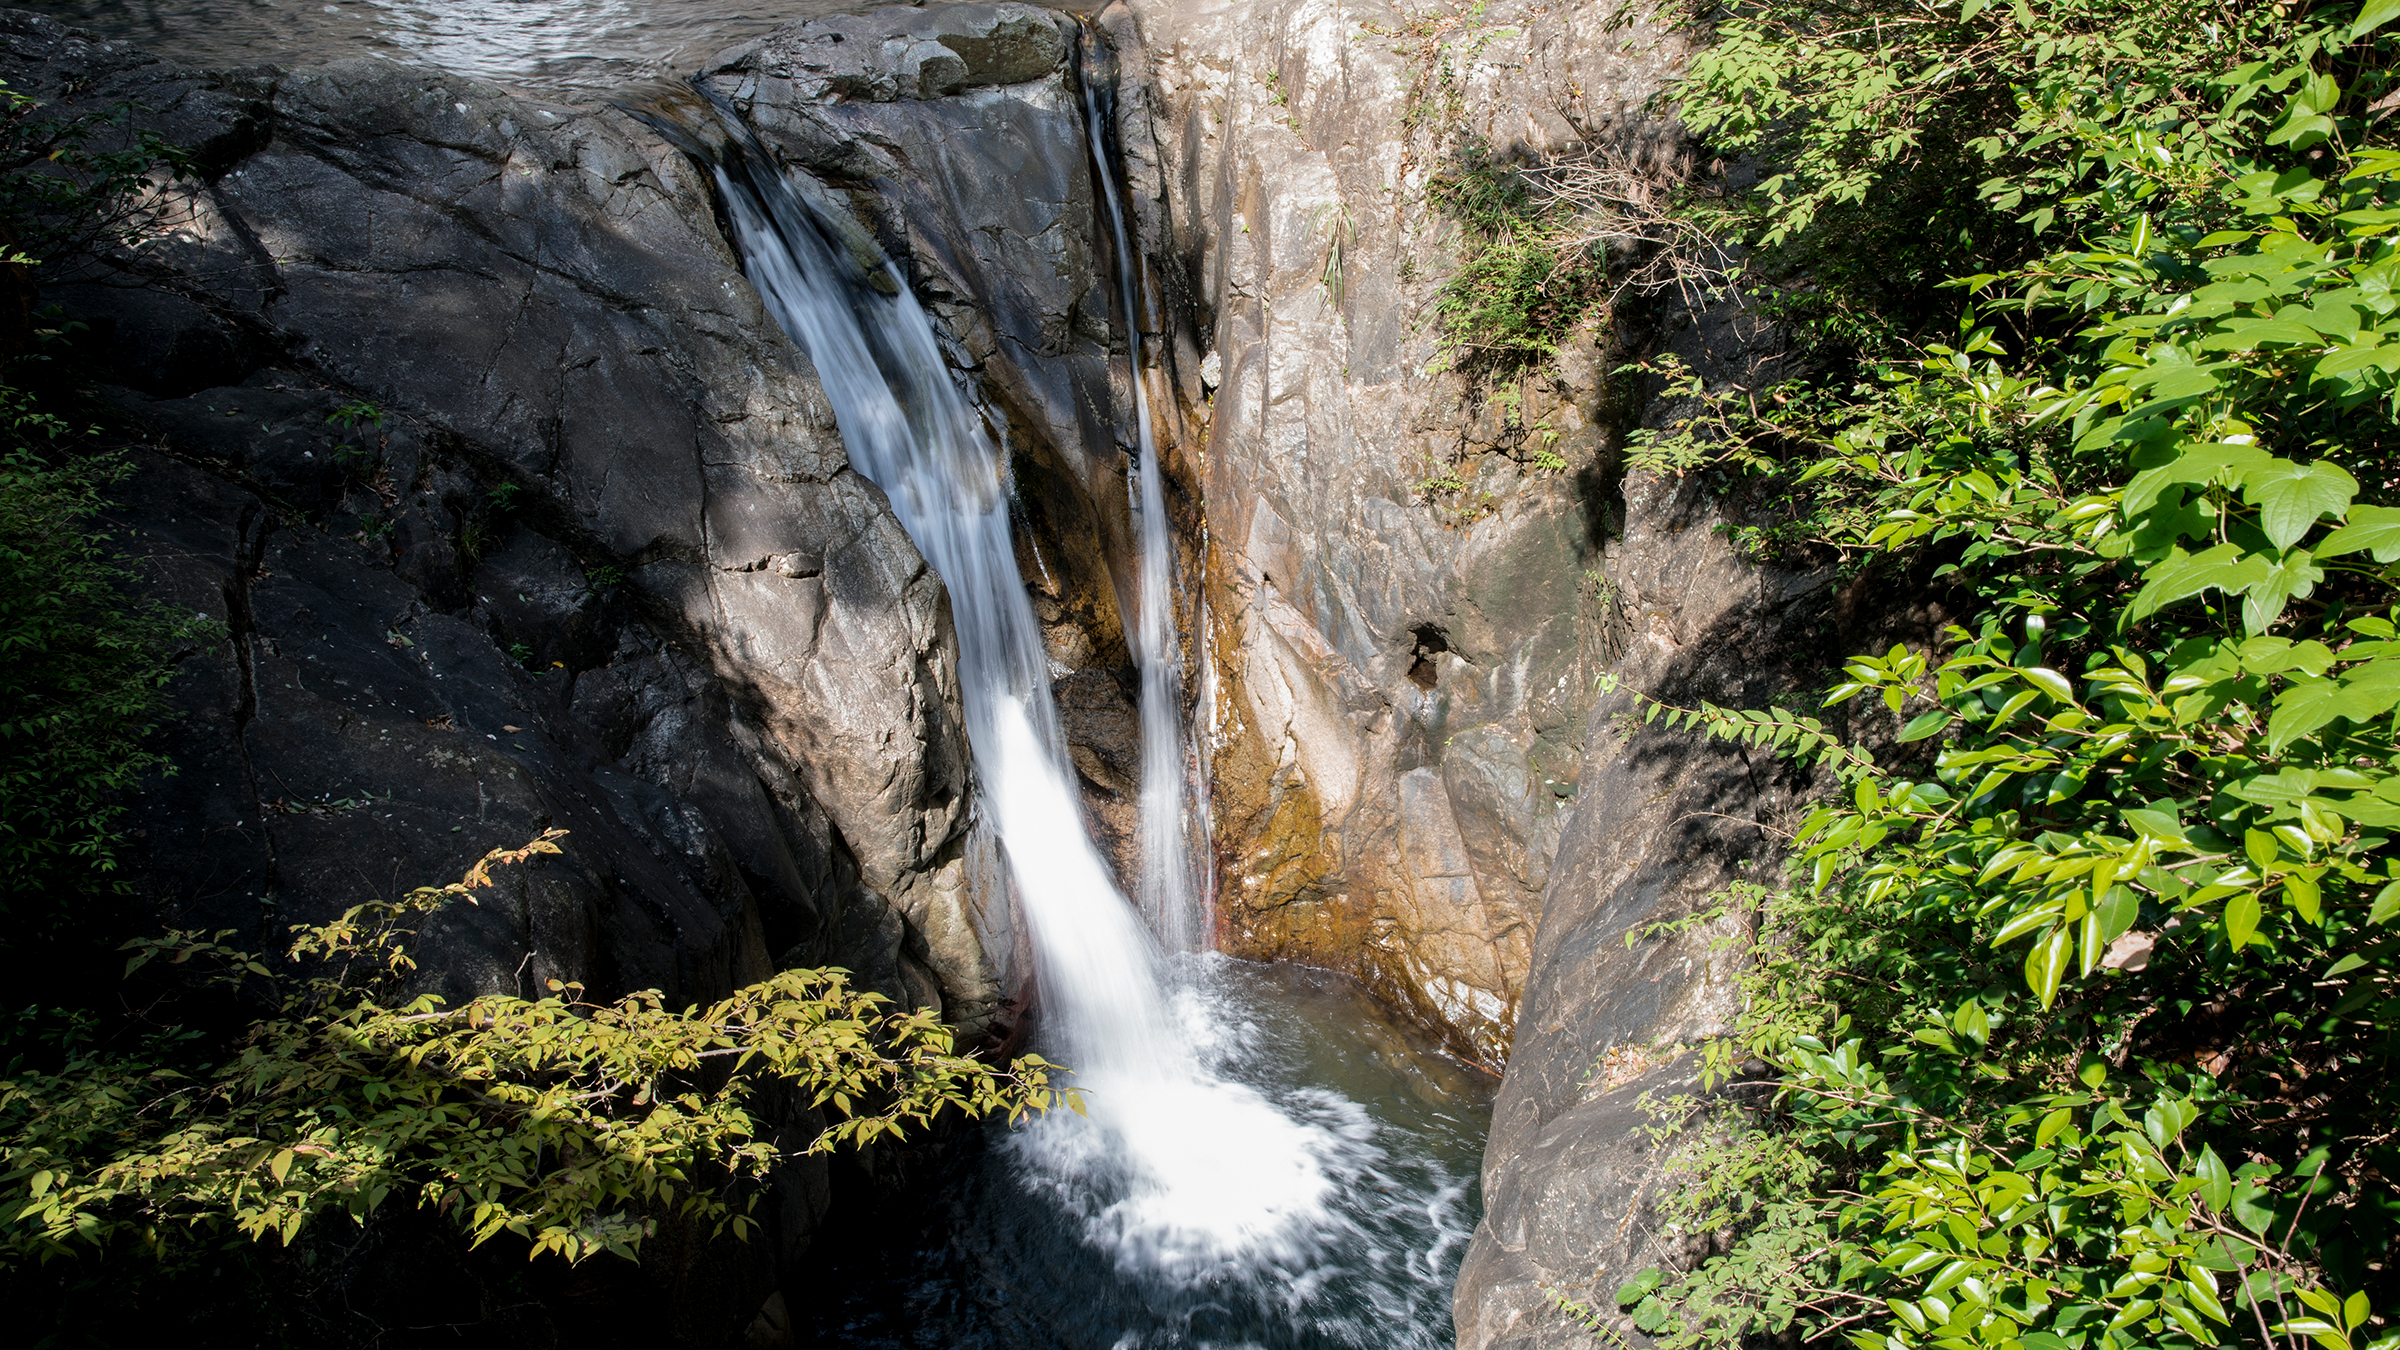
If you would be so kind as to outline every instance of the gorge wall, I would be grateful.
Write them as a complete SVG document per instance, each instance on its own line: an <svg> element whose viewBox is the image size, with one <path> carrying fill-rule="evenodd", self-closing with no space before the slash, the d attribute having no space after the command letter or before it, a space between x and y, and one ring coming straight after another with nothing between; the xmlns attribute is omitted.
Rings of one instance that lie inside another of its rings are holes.
<svg viewBox="0 0 2400 1350"><path fill-rule="evenodd" d="M1601 150L1668 183L1688 169L1680 130L1651 106L1686 48L1654 14L1609 3L1424 7L1303 0L1132 0L1151 68L1148 110L1159 159L1134 168L1161 254L1191 277L1207 329L1207 442L1196 467L1205 514L1202 720L1213 774L1222 936L1230 950L1348 968L1486 1066L1505 1069L1482 1173L1485 1211L1454 1294L1462 1350L1525 1350L1595 1343L1567 1300L1615 1322L1612 1290L1644 1266L1693 1260L1709 1239L1673 1231L1657 1209L1676 1162L1644 1144L1645 1094L1693 1086L1691 1045L1728 1027L1748 909L1718 902L1730 882L1766 881L1810 778L1767 756L1636 721L1632 690L1671 701L1759 707L1816 684L1842 652L1938 618L1841 584L1831 568L1764 568L1743 558L1728 535L1756 509L1742 492L1623 469L1624 436L1677 415L1659 383L1612 374L1623 362L1671 351L1712 383L1749 382L1780 349L1775 332L1731 294L1626 292L1539 371L1500 383L1445 368L1433 306L1463 250L1428 189L1467 143L1504 162ZM1848 734L1890 734L1871 719Z"/></svg>
<svg viewBox="0 0 2400 1350"><path fill-rule="evenodd" d="M1621 520L1610 453L1625 394L1607 376L1623 338L1606 323L1587 325L1545 369L1499 383L1446 370L1431 307L1459 260L1458 232L1433 207L1428 188L1466 137L1504 157L1547 154L1602 139L1638 155L1672 154L1674 140L1639 114L1671 63L1672 46L1603 33L1605 6L1458 11L1292 0L1288 2L1135 5L1150 55L1158 163L1132 175L1158 199L1167 254L1193 277L1212 331L1204 466L1207 705L1200 712L1211 758L1221 872L1220 919L1229 949L1334 965L1357 973L1487 1067L1507 1062L1555 856L1580 797L1594 683L1622 648L1626 616L1603 559Z"/></svg>

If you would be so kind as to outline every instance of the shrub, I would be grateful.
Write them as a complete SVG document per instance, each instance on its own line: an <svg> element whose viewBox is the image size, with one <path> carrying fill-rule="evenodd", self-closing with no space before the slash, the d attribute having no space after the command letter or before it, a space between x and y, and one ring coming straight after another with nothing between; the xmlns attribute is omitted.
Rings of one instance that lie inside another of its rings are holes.
<svg viewBox="0 0 2400 1350"><path fill-rule="evenodd" d="M114 557L107 532L93 528L105 487L127 471L118 458L54 455L78 440L62 420L38 410L24 392L0 383L0 916L18 943L44 934L76 897L107 881L121 837L124 792L146 775L168 769L147 738L166 710L163 691L177 649L208 638L213 625L128 598L129 571Z"/></svg>
<svg viewBox="0 0 2400 1350"><path fill-rule="evenodd" d="M1002 1070L958 1053L932 1010L889 1011L883 996L851 989L841 970L789 969L705 1008L667 1009L655 990L597 1003L555 980L544 999L486 996L455 1007L432 995L407 995L409 923L491 885L490 870L559 851L554 830L521 849L491 852L458 882L352 908L331 924L299 927L278 963L224 944L228 935L175 932L129 942L128 974L161 960L273 1011L223 1041L173 1027L124 1049L63 1037L69 1053L54 1071L16 1065L0 1094L0 1261L91 1255L125 1243L156 1252L184 1233L222 1232L287 1244L327 1214L362 1223L390 1200L447 1214L477 1245L505 1233L573 1262L604 1252L632 1258L662 1213L746 1237L755 1187L781 1156L748 1112L750 1088L763 1075L789 1080L835 1116L808 1151L896 1135L947 1110L1016 1117L1074 1097L1050 1085L1051 1065L1027 1055Z"/></svg>
<svg viewBox="0 0 2400 1350"><path fill-rule="evenodd" d="M2394 1299L2400 979L2400 462L2399 153L2379 140L2395 0L2240 15L2262 60L2215 72L2187 47L2095 52L2092 25L2142 33L2160 7L2090 4L2003 13L1969 1L1925 8L1908 33L1990 35L1946 67L1934 52L1856 65L1873 97L1789 78L1864 29L1787 26L1775 74L1752 61L1757 133L1801 166L1759 208L1787 242L1821 231L1905 156L1909 109L1958 112L1946 135L1982 158L1969 124L2003 138L1983 205L2048 211L2084 233L2014 260L1985 243L1957 287L1958 335L1925 348L1885 347L1858 372L1773 391L1696 391L1709 410L1681 455L1781 446L1819 544L1860 559L1931 556L1972 609L1938 647L1854 655L1824 701L1880 698L1931 758L1917 770L1878 764L1787 715L1649 706L1651 716L1819 758L1842 784L1800 824L1791 888L1768 901L1739 1032L1710 1050L1710 1080L1763 1063L1770 1103L1661 1102L1673 1121L1699 1110L1718 1132L1689 1146L1690 1184L1669 1206L1688 1226L1731 1234L1731 1249L1685 1273L1652 1272L1617 1291L1634 1323L1676 1348L1774 1335L1872 1350L2124 1350L2223 1344L2344 1350L2400 1344L2374 1308ZM2047 23L2063 66L2017 122L1973 122L1975 61L2035 51ZM1722 56L1684 91L1721 118L1744 88ZM2041 136L2076 152L2046 167L2029 150ZM1754 9L1727 21L1738 44L1759 34ZM1843 129L1874 111L1883 139Z"/></svg>

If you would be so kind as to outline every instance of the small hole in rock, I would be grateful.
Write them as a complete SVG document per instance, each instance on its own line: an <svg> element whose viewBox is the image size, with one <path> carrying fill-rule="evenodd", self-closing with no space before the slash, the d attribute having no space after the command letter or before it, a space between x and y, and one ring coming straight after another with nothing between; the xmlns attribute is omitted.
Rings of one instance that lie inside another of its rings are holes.
<svg viewBox="0 0 2400 1350"><path fill-rule="evenodd" d="M1439 674L1434 658L1450 650L1446 634L1437 624L1419 624L1411 630L1415 640L1414 659L1407 673L1408 678L1421 689L1430 690L1436 686Z"/></svg>

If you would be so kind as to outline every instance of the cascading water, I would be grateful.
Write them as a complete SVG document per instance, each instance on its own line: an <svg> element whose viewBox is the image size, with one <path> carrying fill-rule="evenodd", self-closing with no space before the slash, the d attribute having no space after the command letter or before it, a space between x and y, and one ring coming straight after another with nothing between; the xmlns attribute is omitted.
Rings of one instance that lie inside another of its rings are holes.
<svg viewBox="0 0 2400 1350"><path fill-rule="evenodd" d="M1392 1096L1401 1035L1337 1053L1256 968L1199 955L1167 956L1119 892L1085 830L1049 691L1049 667L1011 543L1007 466L945 360L931 320L890 262L869 273L827 190L801 175L779 173L746 129L726 117L736 147L714 172L746 271L776 318L813 360L856 468L877 483L953 597L967 726L985 811L1028 924L1043 1003L1044 1052L1073 1068L1087 1114L1056 1113L981 1145L982 1171L950 1188L977 1206L934 1241L973 1270L947 1275L973 1304L1037 1271L1090 1274L1014 1332L990 1308L955 1319L920 1318L936 1339L905 1344L1131 1347L1155 1345L1429 1346L1440 1342L1449 1260L1472 1222L1459 1172L1476 1140L1472 1110L1397 1104L1378 1116L1361 1101ZM1185 791L1164 498L1134 351L1143 564L1138 642L1143 672L1145 888L1174 946L1187 953L1198 938L1182 822ZM1353 994L1344 1032L1384 1026ZM1426 1119L1414 1134L1381 1125L1415 1109ZM1372 1065L1355 1093L1322 1084ZM1132 255L1108 185L1121 260ZM962 1246L962 1233L1015 1240ZM829 1345L893 1344L832 1336ZM1298 1068L1329 1053L1336 1068ZM1043 1301L1020 1296L1020 1316Z"/></svg>
<svg viewBox="0 0 2400 1350"><path fill-rule="evenodd" d="M1056 723L1039 629L1012 550L1003 468L978 416L949 374L928 317L894 268L890 296L869 284L821 232L801 196L780 176L717 169L717 178L750 276L778 320L812 357L856 467L885 490L904 526L951 590L960 646L962 697L982 792L1029 923L1050 1036L1087 1099L1088 1120L1051 1119L1025 1132L1026 1146L1056 1172L1103 1186L1113 1198L1091 1214L1095 1236L1114 1244L1129 1265L1206 1263L1304 1251L1333 1183L1327 1138L1290 1120L1250 1089L1206 1074L1170 1019L1156 945L1116 890L1084 827Z"/></svg>
<svg viewBox="0 0 2400 1350"><path fill-rule="evenodd" d="M1142 764L1139 798L1142 908L1162 941L1175 950L1195 950L1206 944L1207 917L1195 902L1194 853L1187 843L1190 791L1181 721L1182 672L1171 591L1173 560L1161 465L1142 361L1143 308L1140 253L1133 249L1112 161L1115 81L1099 70L1105 50L1090 40L1088 27L1079 51L1087 135L1100 198L1114 243L1120 312L1124 326L1137 453L1133 494L1140 552L1137 619L1133 645L1139 669Z"/></svg>

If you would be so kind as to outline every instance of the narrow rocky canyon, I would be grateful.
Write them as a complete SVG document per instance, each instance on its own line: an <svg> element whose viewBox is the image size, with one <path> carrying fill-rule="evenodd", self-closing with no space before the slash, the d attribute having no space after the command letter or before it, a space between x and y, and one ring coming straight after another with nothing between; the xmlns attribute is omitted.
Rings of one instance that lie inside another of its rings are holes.
<svg viewBox="0 0 2400 1350"><path fill-rule="evenodd" d="M134 464L105 520L152 595L224 626L179 662L164 749L179 771L143 787L127 874L148 910L176 926L274 937L558 828L567 854L430 923L417 953L424 992L534 996L551 980L701 1003L790 967L839 965L900 1006L934 1009L969 1047L1019 1047L1048 1010L1021 891L1001 866L962 691L959 600L852 455L817 364L763 303L711 169L746 154L789 181L837 246L920 301L1005 462L1009 523L1085 825L1129 896L1143 863L1138 380L1161 475L1207 945L1241 961L1298 963L1355 978L1391 1016L1390 1055L1448 1053L1458 1102L1491 1100L1477 1222L1424 1257L1465 1350L1583 1346L1593 1335L1559 1307L1706 1248L1656 1215L1673 1166L1645 1145L1643 1094L1690 1084L1693 1044L1725 1029L1743 910L1710 899L1774 862L1794 804L1823 785L1767 755L1632 721L1629 693L1757 707L1811 684L1852 641L1930 624L1932 610L1743 558L1728 536L1749 508L1738 492L1624 469L1625 437L1676 409L1630 362L1672 352L1710 379L1744 378L1780 350L1774 330L1727 293L1618 290L1542 365L1502 381L1450 367L1432 309L1461 252L1430 191L1452 136L1519 160L1593 149L1678 172L1684 137L1652 101L1685 52L1663 23L1600 1L1439 11L1332 0L1123 0L1084 17L1014 3L864 9L784 25L605 101L371 57L201 68L25 12L0 11L0 81L46 105L115 106L192 157L146 206L137 243L45 270L40 298L74 319ZM681 1346L812 1344L811 1272L859 1212L940 1171L943 1145L797 1157L825 1117L797 1094L759 1101L786 1146L748 1242L669 1232L613 1277L535 1276L553 1335L613 1326ZM384 1318L419 1297L484 1307L487 1277L414 1230L355 1295ZM1121 189L1130 251L1111 237L1099 163ZM1101 88L1113 118L1095 145L1085 114ZM1447 1344L1443 1326L1358 1344Z"/></svg>

